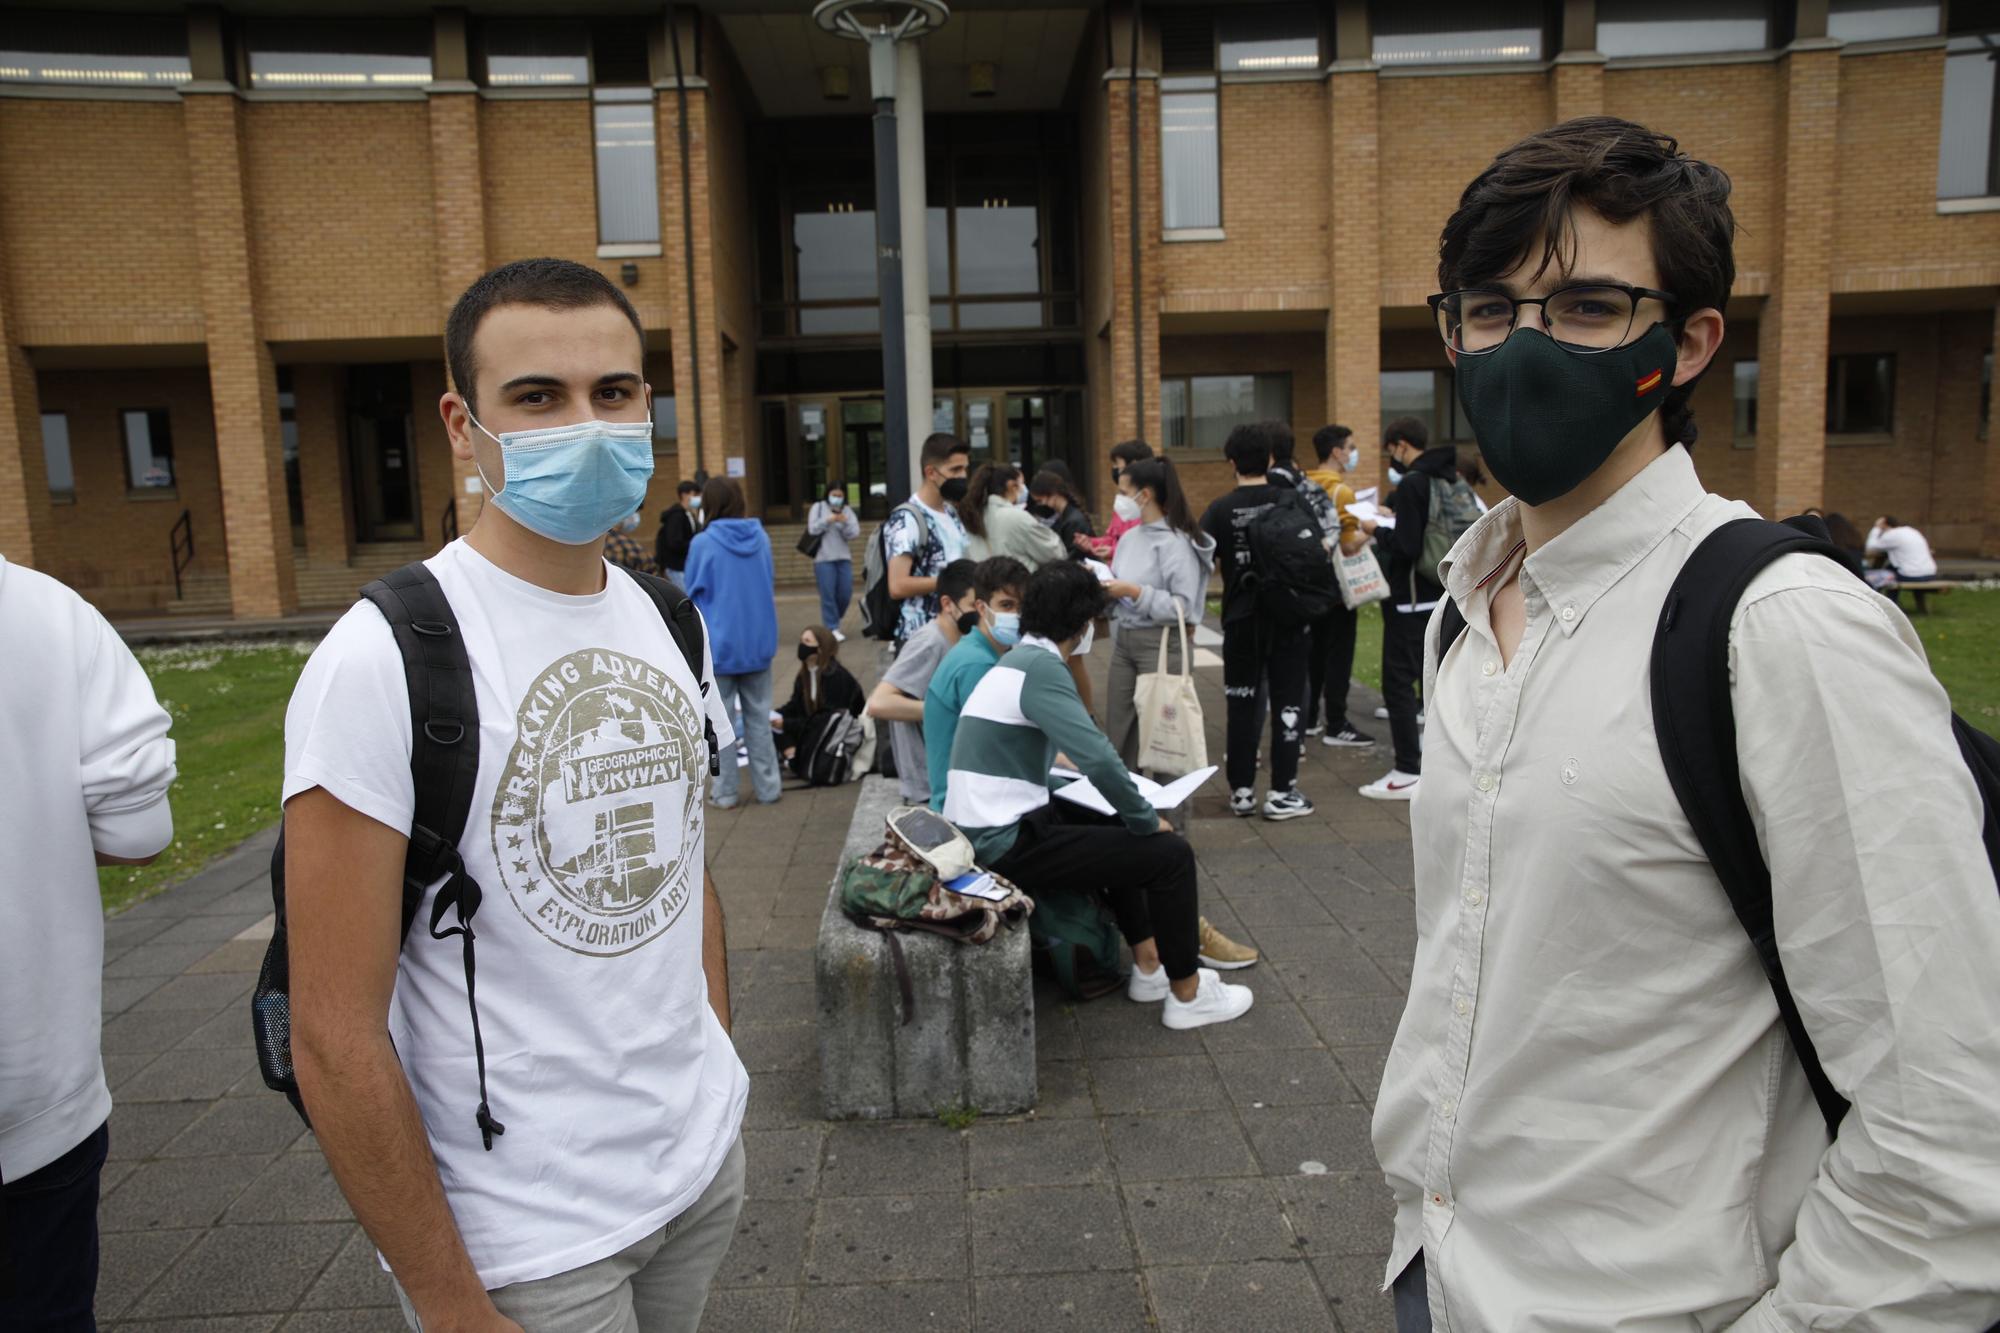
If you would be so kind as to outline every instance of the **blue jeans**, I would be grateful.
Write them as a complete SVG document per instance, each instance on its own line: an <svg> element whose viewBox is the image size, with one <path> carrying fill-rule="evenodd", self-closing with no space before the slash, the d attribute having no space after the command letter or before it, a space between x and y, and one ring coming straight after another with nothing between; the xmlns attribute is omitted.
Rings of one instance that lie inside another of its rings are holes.
<svg viewBox="0 0 2000 1333"><path fill-rule="evenodd" d="M108 1126L101 1126L73 1149L40 1169L0 1187L0 1328L88 1333L96 1328L92 1314L100 1264L97 1213L101 1172L108 1149Z"/></svg>
<svg viewBox="0 0 2000 1333"><path fill-rule="evenodd" d="M852 599L852 560L816 562L814 568L820 603L822 623L830 629L838 630Z"/></svg>
<svg viewBox="0 0 2000 1333"><path fill-rule="evenodd" d="M716 684L726 708L742 717L738 743L746 748L753 791L759 803L772 803L780 799L782 779L770 717L772 676L769 667L755 673L716 675ZM740 777L734 746L722 755L721 772L714 781L714 800L724 807L737 803Z"/></svg>
<svg viewBox="0 0 2000 1333"><path fill-rule="evenodd" d="M1431 1333L1433 1326L1428 1302L1427 1277L1423 1255L1420 1250L1395 1281L1392 1290L1396 1322L1398 1333Z"/></svg>

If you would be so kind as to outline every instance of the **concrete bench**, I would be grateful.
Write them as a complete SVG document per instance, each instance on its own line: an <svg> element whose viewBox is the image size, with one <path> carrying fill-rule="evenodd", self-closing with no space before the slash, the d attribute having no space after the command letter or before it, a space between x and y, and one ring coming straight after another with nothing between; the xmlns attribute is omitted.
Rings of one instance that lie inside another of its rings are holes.
<svg viewBox="0 0 2000 1333"><path fill-rule="evenodd" d="M922 931L898 933L914 995L914 1019L904 1025L900 990L886 935L851 922L839 909L839 870L883 840L885 816L900 803L895 780L873 775L865 777L822 917L816 948L816 991L823 1114L827 1119L928 1117L946 1109L966 1108L989 1114L1031 1110L1037 1098L1034 1009L1028 931L1024 925L1006 928L985 945L969 945Z"/></svg>

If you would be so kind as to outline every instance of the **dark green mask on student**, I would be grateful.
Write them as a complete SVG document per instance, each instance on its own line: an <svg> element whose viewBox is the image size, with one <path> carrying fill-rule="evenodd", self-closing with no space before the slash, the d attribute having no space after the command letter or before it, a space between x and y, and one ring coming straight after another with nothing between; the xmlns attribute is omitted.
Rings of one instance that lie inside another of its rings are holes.
<svg viewBox="0 0 2000 1333"><path fill-rule="evenodd" d="M1569 352L1538 330L1518 330L1491 353L1459 356L1456 368L1456 389L1486 466L1496 481L1527 505L1542 505L1569 493L1595 472L1633 429L1660 408L1672 386L1677 362L1677 342L1665 324L1658 324L1637 340L1613 350L1583 354Z"/></svg>

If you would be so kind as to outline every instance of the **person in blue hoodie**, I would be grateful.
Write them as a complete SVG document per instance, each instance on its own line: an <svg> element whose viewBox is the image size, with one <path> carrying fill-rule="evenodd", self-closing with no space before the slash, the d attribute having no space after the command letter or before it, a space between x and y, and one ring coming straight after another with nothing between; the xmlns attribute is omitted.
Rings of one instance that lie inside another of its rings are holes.
<svg viewBox="0 0 2000 1333"><path fill-rule="evenodd" d="M688 547L684 587L701 612L707 628L717 686L725 706L744 720L738 731L747 752L753 792L760 803L775 803L781 796L781 771L769 719L772 694L771 666L778 640L772 548L762 523L747 517L743 491L731 477L711 477L703 487L701 506L709 521ZM717 808L732 808L738 803L739 769L727 756L713 788Z"/></svg>

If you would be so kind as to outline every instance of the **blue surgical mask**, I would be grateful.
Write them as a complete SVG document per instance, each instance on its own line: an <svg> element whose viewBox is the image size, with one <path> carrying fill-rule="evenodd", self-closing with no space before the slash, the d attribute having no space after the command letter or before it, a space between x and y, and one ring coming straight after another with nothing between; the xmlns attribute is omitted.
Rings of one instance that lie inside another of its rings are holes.
<svg viewBox="0 0 2000 1333"><path fill-rule="evenodd" d="M835 510L839 510L844 506L845 500L844 494L834 493L827 496L827 503L829 507Z"/></svg>
<svg viewBox="0 0 2000 1333"><path fill-rule="evenodd" d="M621 533L630 533L636 530L640 524L640 516L635 512L619 522L616 529Z"/></svg>
<svg viewBox="0 0 2000 1333"><path fill-rule="evenodd" d="M1341 457L1341 472L1346 473L1352 473L1358 465L1358 451L1350 450Z"/></svg>
<svg viewBox="0 0 2000 1333"><path fill-rule="evenodd" d="M591 420L558 427L495 434L473 419L473 424L501 445L506 484L496 491L480 471L496 506L524 527L549 540L567 545L588 545L637 509L653 471L652 423Z"/></svg>
<svg viewBox="0 0 2000 1333"><path fill-rule="evenodd" d="M1018 643L1021 635L1019 614L994 612L991 631L994 639L1004 646L1012 646Z"/></svg>
<svg viewBox="0 0 2000 1333"><path fill-rule="evenodd" d="M1391 465L1388 471L1388 477L1389 483L1392 487L1399 486L1404 479L1405 473L1398 467Z"/></svg>

